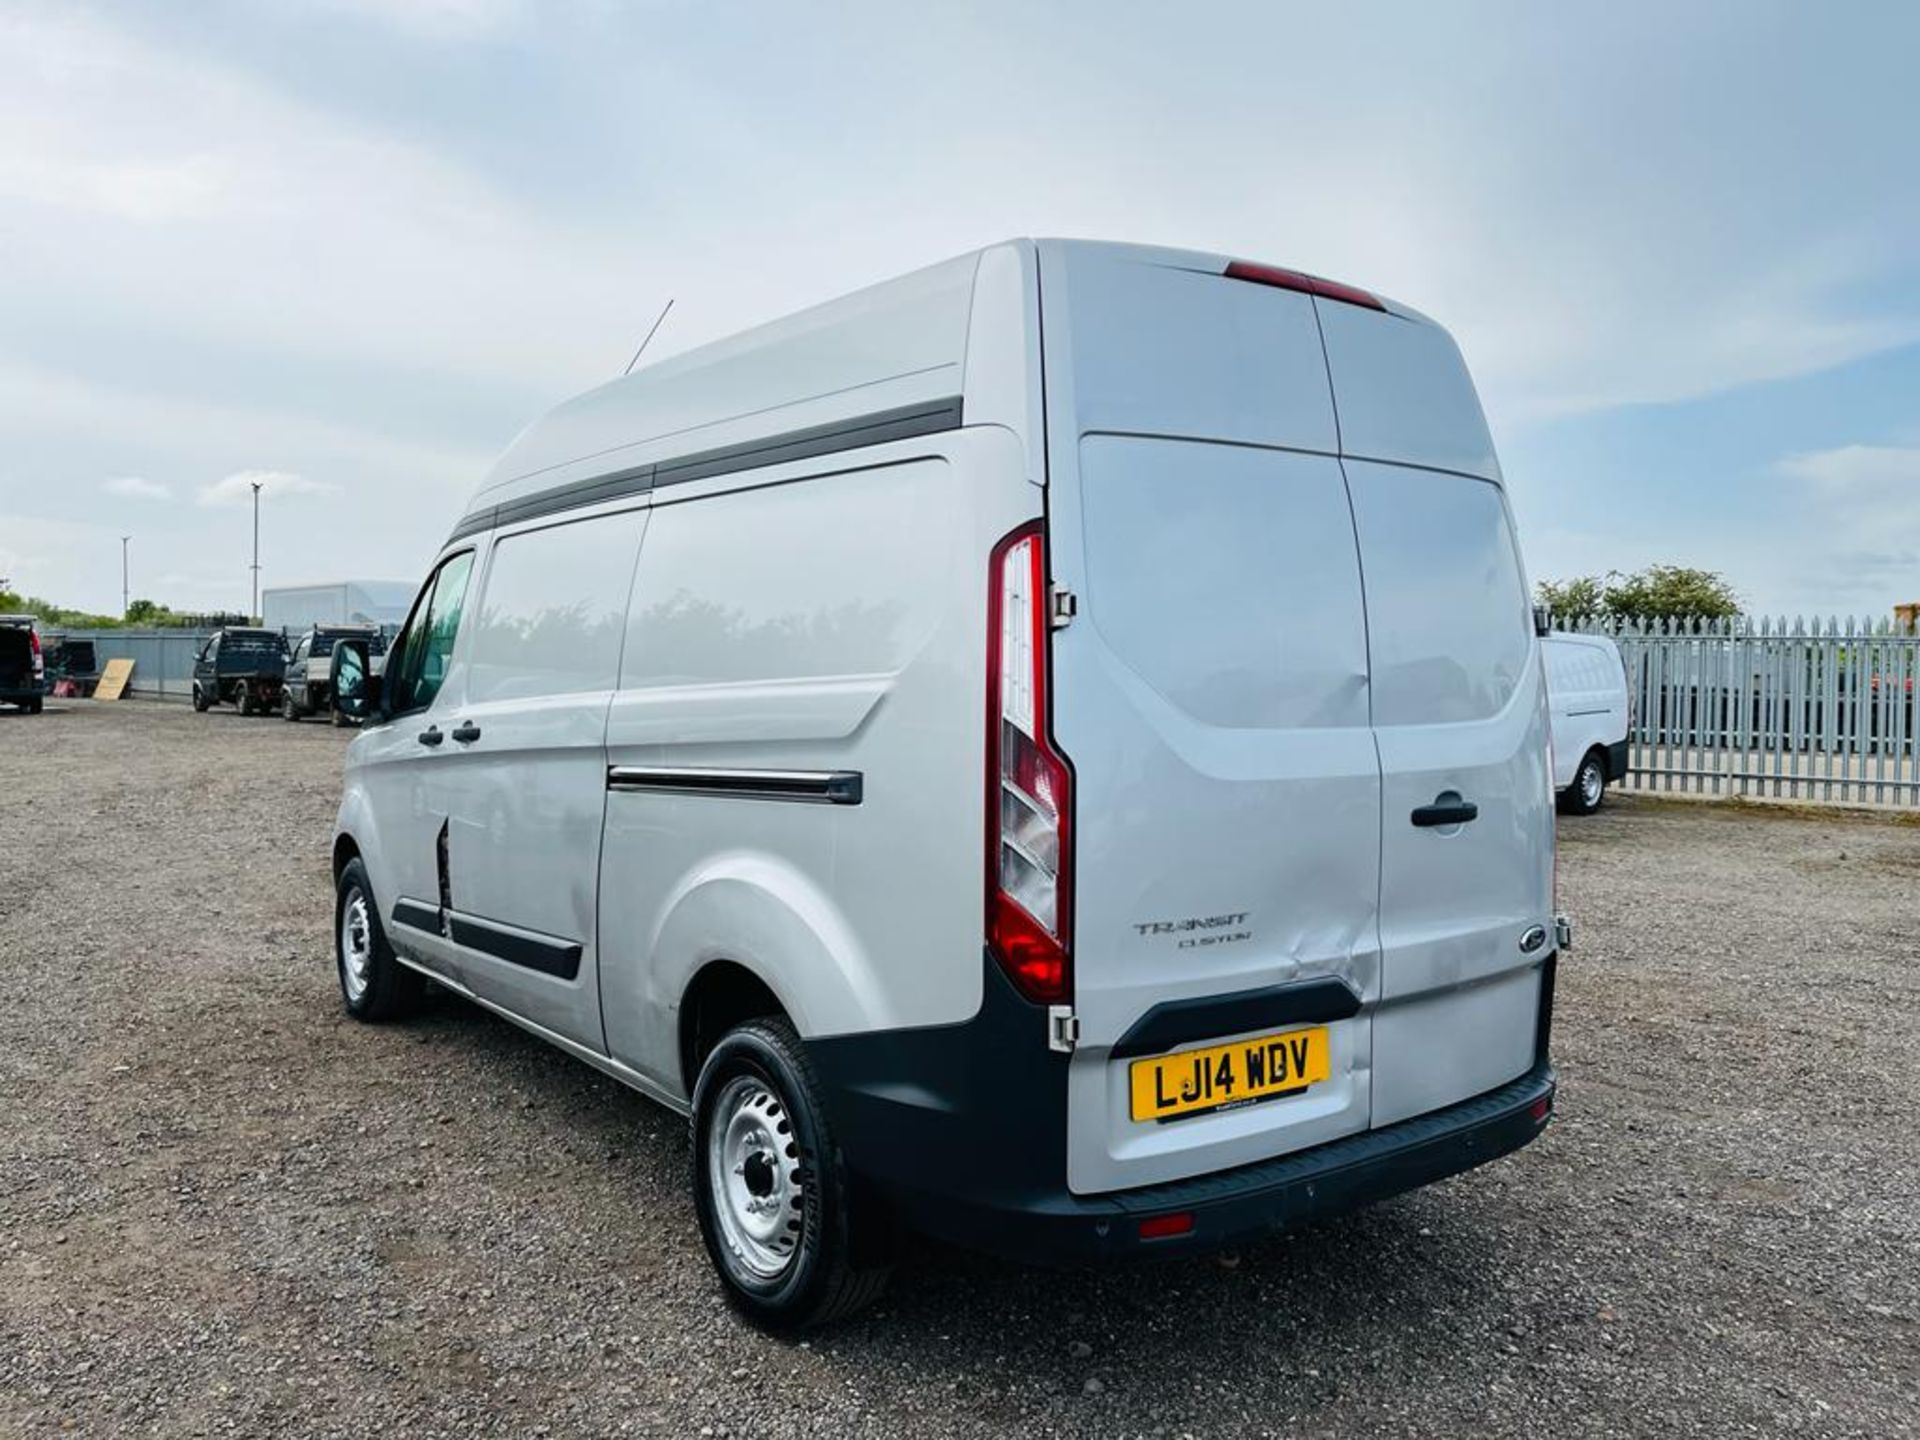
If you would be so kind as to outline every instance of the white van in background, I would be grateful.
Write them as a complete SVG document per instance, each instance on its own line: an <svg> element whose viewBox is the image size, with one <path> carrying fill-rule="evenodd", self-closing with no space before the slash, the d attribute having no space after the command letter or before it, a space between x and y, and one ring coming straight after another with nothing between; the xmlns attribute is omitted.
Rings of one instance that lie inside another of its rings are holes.
<svg viewBox="0 0 1920 1440"><path fill-rule="evenodd" d="M1629 693L1623 662L1616 643L1606 636L1555 631L1543 641L1551 719L1555 786L1561 810L1576 814L1592 814L1601 806L1607 784L1622 782L1628 769Z"/></svg>
<svg viewBox="0 0 1920 1440"><path fill-rule="evenodd" d="M665 361L568 402L516 439L456 524L379 678L353 641L336 650L336 703L367 724L350 748L333 856L339 977L349 1012L372 1021L406 1013L429 976L692 1119L692 1182L703 1238L732 1299L763 1322L793 1325L845 1313L877 1293L893 1225L1052 1265L1240 1243L1455 1173L1527 1144L1548 1122L1556 1084L1547 1051L1556 955L1546 691L1526 585L1493 447L1468 375L1448 334L1406 306L1286 269L1132 245L1020 240L991 247Z"/></svg>

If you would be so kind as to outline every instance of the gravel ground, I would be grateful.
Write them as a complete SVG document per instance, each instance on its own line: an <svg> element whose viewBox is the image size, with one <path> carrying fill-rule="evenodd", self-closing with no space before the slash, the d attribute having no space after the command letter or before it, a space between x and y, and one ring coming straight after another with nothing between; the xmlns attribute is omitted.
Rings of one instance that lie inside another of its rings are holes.
<svg viewBox="0 0 1920 1440"><path fill-rule="evenodd" d="M768 1339L734 1320L717 1295L690 1216L680 1121L498 1021L452 1001L408 1029L362 1028L341 1016L330 959L327 842L345 736L324 727L138 705L59 704L39 719L0 716L0 1435L186 1435L1295 1435L1908 1434L1920 1423L1919 828L1874 820L1616 800L1596 819L1563 821L1562 887L1580 942L1561 970L1555 1040L1564 1083L1558 1123L1529 1150L1475 1173L1243 1254L1086 1275L1034 1273L932 1248L913 1259L875 1313L802 1344Z"/></svg>

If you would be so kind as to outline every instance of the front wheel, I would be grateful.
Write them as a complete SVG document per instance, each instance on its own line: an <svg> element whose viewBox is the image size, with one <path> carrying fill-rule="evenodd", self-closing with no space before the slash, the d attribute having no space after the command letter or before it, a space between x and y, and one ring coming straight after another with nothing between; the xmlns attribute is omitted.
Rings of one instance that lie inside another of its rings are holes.
<svg viewBox="0 0 1920 1440"><path fill-rule="evenodd" d="M281 711L283 719L289 722L297 722L300 718L300 714L290 690L283 691Z"/></svg>
<svg viewBox="0 0 1920 1440"><path fill-rule="evenodd" d="M796 1035L784 1020L768 1018L745 1023L724 1036L705 1060L693 1095L691 1161L696 1210L705 1246L731 1301L750 1318L772 1329L793 1329L843 1318L871 1303L885 1287L886 1270L854 1266L853 1190L835 1147L812 1067Z"/></svg>
<svg viewBox="0 0 1920 1440"><path fill-rule="evenodd" d="M343 867L337 883L335 938L337 971L345 1009L355 1019L375 1023L407 1017L420 1009L427 990L424 976L399 962L388 943L362 860L356 857Z"/></svg>
<svg viewBox="0 0 1920 1440"><path fill-rule="evenodd" d="M1606 788L1606 771L1603 756L1597 750L1588 752L1583 758L1572 783L1562 795L1562 807L1568 814L1591 815L1600 808Z"/></svg>
<svg viewBox="0 0 1920 1440"><path fill-rule="evenodd" d="M209 702L197 682L192 689L192 707L196 713L205 713L209 708Z"/></svg>

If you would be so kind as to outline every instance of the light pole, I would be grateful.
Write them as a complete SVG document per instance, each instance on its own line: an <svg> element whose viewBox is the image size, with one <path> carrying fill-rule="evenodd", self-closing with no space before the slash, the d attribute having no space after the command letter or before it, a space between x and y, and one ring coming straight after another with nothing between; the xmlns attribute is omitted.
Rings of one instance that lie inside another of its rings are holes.
<svg viewBox="0 0 1920 1440"><path fill-rule="evenodd" d="M123 621L127 618L130 611L129 568L128 561L128 546L131 536L124 534L121 538L123 547Z"/></svg>
<svg viewBox="0 0 1920 1440"><path fill-rule="evenodd" d="M259 617L259 563L258 559L259 547L259 500L263 482L257 481L250 482L253 494L253 558L251 567L252 573L252 607L249 613L249 624Z"/></svg>

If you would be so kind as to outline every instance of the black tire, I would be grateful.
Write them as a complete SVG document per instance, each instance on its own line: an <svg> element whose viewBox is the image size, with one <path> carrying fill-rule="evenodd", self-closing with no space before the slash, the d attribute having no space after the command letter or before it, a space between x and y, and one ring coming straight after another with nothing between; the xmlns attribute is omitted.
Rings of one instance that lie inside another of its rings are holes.
<svg viewBox="0 0 1920 1440"><path fill-rule="evenodd" d="M290 690L283 691L281 711L283 719L289 722L298 722L301 717L297 706Z"/></svg>
<svg viewBox="0 0 1920 1440"><path fill-rule="evenodd" d="M1606 761L1604 753L1594 748L1583 756L1572 783L1560 796L1560 808L1565 813L1577 815L1591 815L1601 807L1606 788Z"/></svg>
<svg viewBox="0 0 1920 1440"><path fill-rule="evenodd" d="M255 712L255 705L253 697L249 689L243 685L236 690L234 702L239 713L244 716L252 716Z"/></svg>
<svg viewBox="0 0 1920 1440"><path fill-rule="evenodd" d="M192 707L196 713L205 713L209 708L209 704L197 682L192 688Z"/></svg>
<svg viewBox="0 0 1920 1440"><path fill-rule="evenodd" d="M843 1319L870 1304L883 1292L889 1273L885 1267L855 1264L856 1195L833 1137L812 1066L790 1024L778 1017L747 1021L724 1035L705 1059L693 1094L691 1166L696 1212L706 1249L731 1303L754 1322L772 1330L792 1330ZM764 1086L778 1102L776 1123L786 1142L784 1160L800 1190L798 1224L792 1250L778 1274L757 1274L729 1241L717 1212L708 1147L720 1101L742 1079Z"/></svg>
<svg viewBox="0 0 1920 1440"><path fill-rule="evenodd" d="M26 713L32 715L40 715L43 710L43 699L36 697L27 702L24 708Z"/></svg>
<svg viewBox="0 0 1920 1440"><path fill-rule="evenodd" d="M345 1009L354 1018L372 1024L407 1018L421 1010L426 994L426 977L399 962L387 941L363 862L357 856L344 866L337 882L334 933L337 975ZM349 963L345 947L347 909L356 896L364 898L369 948L366 984L358 990L349 980Z"/></svg>

